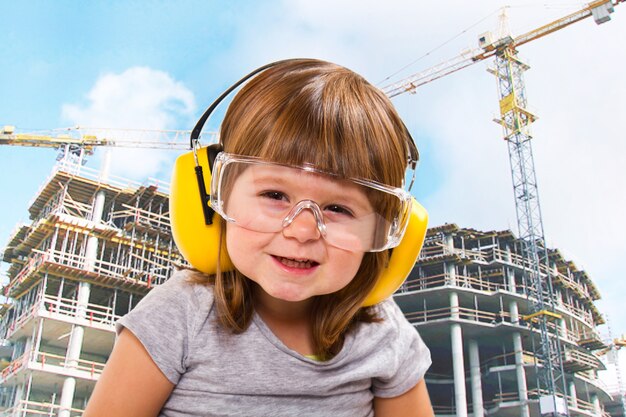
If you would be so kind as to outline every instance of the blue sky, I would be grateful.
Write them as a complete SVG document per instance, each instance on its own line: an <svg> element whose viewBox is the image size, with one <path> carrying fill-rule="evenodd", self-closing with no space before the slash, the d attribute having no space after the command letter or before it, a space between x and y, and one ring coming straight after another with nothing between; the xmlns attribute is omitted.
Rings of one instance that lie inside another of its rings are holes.
<svg viewBox="0 0 626 417"><path fill-rule="evenodd" d="M111 1L37 1L1 2L3 25L0 35L3 57L0 67L0 125L15 125L22 132L79 125L84 126L155 129L188 129L217 94L249 70L276 59L300 56L324 58L350 67L381 87L476 47L477 35L497 27L498 8L508 3L509 29L517 35L577 9L581 3L566 0L553 3L487 0L446 2L349 0L189 1ZM532 66L525 76L530 109L540 116L533 127L535 159L547 241L588 272L604 296L599 308L610 316L614 334L626 333L626 319L622 313L624 294L621 283L626 252L626 227L623 220L626 203L625 78L626 50L626 5L616 6L612 21L599 27L590 19L519 48L521 57ZM515 215L507 151L500 127L491 121L498 113L496 82L486 70L490 63L484 62L420 88L417 94L404 94L393 100L415 137L423 158L413 192L430 211L432 225L448 222L484 230L515 229ZM6 241L19 220L27 220L27 204L52 170L56 155L52 150L1 147L0 241ZM174 153L125 151L117 154L113 172L138 179L149 176L167 179ZM92 158L89 166L98 167L98 155ZM215 129L220 121L216 117L208 129Z"/></svg>

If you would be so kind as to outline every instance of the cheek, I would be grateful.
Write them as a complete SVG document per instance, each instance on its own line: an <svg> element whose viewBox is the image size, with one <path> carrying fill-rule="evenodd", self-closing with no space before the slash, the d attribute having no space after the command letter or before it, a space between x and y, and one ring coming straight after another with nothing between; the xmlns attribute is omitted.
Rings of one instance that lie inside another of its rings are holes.
<svg viewBox="0 0 626 417"><path fill-rule="evenodd" d="M226 246L229 256L235 267L240 270L241 268L241 263L245 261L246 257L242 255L248 252L248 255L252 255L250 248L250 240L245 237L245 230L227 224L226 231Z"/></svg>
<svg viewBox="0 0 626 417"><path fill-rule="evenodd" d="M226 227L226 247L230 258L236 269L245 274L250 272L250 268L256 265L256 255L260 253L267 244L267 237L262 234L244 229L233 225L229 223Z"/></svg>
<svg viewBox="0 0 626 417"><path fill-rule="evenodd" d="M350 283L357 273L360 267L364 254L362 253L347 253L337 259L340 271L338 271L337 275L341 281L342 287L344 287Z"/></svg>
<svg viewBox="0 0 626 417"><path fill-rule="evenodd" d="M246 230L228 223L227 222L226 229L226 245L230 255L231 252L236 252L241 250L251 243L250 239L245 235L247 235Z"/></svg>

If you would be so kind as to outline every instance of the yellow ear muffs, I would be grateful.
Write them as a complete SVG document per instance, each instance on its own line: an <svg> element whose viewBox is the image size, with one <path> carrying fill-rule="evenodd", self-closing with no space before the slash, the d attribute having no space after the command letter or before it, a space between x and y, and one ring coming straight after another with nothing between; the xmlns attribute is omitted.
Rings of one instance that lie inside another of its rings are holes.
<svg viewBox="0 0 626 417"><path fill-rule="evenodd" d="M213 274L217 272L217 266L220 225L219 216L214 214L213 224L205 224L203 206L194 169L195 163L193 152L188 152L178 157L175 163L171 180L171 190L169 203L171 228L174 240L180 252L193 267L204 273ZM406 231L401 243L393 249L388 265L383 271L376 284L364 302L364 306L371 306L387 298L399 288L411 271L422 247L427 227L428 216L424 207L412 198L412 207ZM206 148L200 148L197 153L199 163L205 175L205 184L210 184L211 176ZM225 246L222 246L220 264L222 272L234 269Z"/></svg>
<svg viewBox="0 0 626 417"><path fill-rule="evenodd" d="M183 257L195 268L207 274L215 274L217 270L218 246L220 239L220 220L218 215L214 214L213 224L207 225L204 218L203 203L198 188L198 184L195 172L195 162L193 152L188 152L178 157L173 168L169 204L171 229L174 240ZM205 185L209 186L211 179L208 157L205 147L197 150L198 162L204 174ZM222 272L234 269L227 252L225 245L222 245L220 264Z"/></svg>
<svg viewBox="0 0 626 417"><path fill-rule="evenodd" d="M392 249L392 253L387 267L383 270L374 287L368 295L363 304L365 306L371 306L389 297L398 289L408 276L412 269L418 257L424 241L428 222L428 215L426 209L413 198L411 211L408 225L402 240L398 246Z"/></svg>

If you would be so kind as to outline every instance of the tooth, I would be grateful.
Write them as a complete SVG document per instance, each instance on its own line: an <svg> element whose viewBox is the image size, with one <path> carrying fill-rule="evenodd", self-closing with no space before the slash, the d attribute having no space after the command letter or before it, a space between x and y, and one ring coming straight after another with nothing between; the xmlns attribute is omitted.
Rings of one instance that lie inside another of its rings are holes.
<svg viewBox="0 0 626 417"><path fill-rule="evenodd" d="M295 268L302 268L302 269L311 267L311 261L309 260L300 260L281 257L281 262L287 266Z"/></svg>

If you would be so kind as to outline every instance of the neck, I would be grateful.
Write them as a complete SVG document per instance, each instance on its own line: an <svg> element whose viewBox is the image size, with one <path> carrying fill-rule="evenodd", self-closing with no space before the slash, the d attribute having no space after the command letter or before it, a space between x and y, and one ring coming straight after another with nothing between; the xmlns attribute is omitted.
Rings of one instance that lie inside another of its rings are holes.
<svg viewBox="0 0 626 417"><path fill-rule="evenodd" d="M310 355L316 353L313 344L311 314L312 300L306 300L298 302L290 302L274 298L263 291L260 287L255 286L255 310L275 336L287 347L303 355Z"/></svg>
<svg viewBox="0 0 626 417"><path fill-rule="evenodd" d="M265 319L265 315L278 320L287 322L310 321L310 314L312 303L311 299L295 302L287 301L275 298L268 294L260 287L256 285L254 290L255 308L258 314Z"/></svg>

